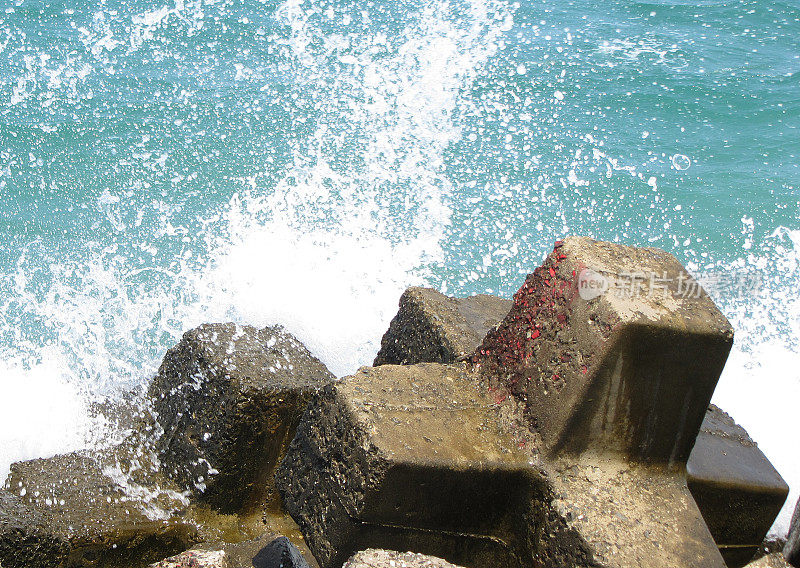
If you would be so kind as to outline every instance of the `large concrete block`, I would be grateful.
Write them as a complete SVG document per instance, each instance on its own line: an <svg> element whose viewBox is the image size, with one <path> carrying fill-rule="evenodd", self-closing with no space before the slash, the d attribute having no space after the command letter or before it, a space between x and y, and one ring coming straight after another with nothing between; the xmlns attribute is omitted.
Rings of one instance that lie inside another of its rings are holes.
<svg viewBox="0 0 800 568"><path fill-rule="evenodd" d="M687 464L688 486L729 568L743 567L757 552L784 503L790 488L742 427L736 424L730 416L712 405L707 412L695 445Z"/></svg>
<svg viewBox="0 0 800 568"><path fill-rule="evenodd" d="M790 529L785 547L783 552L786 559L790 564L796 567L800 567L800 499L796 506L791 520Z"/></svg>
<svg viewBox="0 0 800 568"><path fill-rule="evenodd" d="M48 566L113 568L124 567L136 568L187 548L197 541L197 528L183 517L188 503L166 479L159 479L149 464L144 463L144 456L125 456L113 451L91 452L86 451L12 464L4 490L13 493L37 521L38 531L34 543L17 535L3 544L0 558L7 568L34 566L26 561L27 551L37 552L44 542L50 548L57 542L58 554L53 555ZM138 484L125 473L134 470L150 479L153 484L146 487ZM6 513L2 512L0 518L6 519Z"/></svg>
<svg viewBox="0 0 800 568"><path fill-rule="evenodd" d="M159 454L168 475L208 504L224 512L234 512L257 508L271 496L273 470L285 448L294 435L294 430L311 395L335 377L296 339L278 326L260 329L232 324L207 324L187 332L180 343L168 352L149 390L160 425L164 432L159 444Z"/></svg>
<svg viewBox="0 0 800 568"><path fill-rule="evenodd" d="M471 354L491 328L502 320L511 307L511 301L488 295L480 295L463 298L451 298L433 289L412 287L406 290L400 298L399 310L381 341L381 348L374 362L375 366L386 364L412 364L424 362L453 363Z"/></svg>
<svg viewBox="0 0 800 568"><path fill-rule="evenodd" d="M417 551L475 568L508 568L547 565L592 566L591 555L574 532L568 530L547 505L552 498L545 482L513 440L501 430L492 400L475 386L474 380L461 368L432 364L408 366L387 365L364 369L327 389L311 404L275 477L286 508L302 529L308 543L323 568L338 568L355 552L368 548Z"/></svg>
<svg viewBox="0 0 800 568"><path fill-rule="evenodd" d="M541 435L549 455L594 453L662 463L686 463L732 344L733 332L730 324L673 255L657 249L629 247L573 236L557 244L554 250L515 295L512 309L499 326L490 331L472 358L483 374L525 403L528 420Z"/></svg>
<svg viewBox="0 0 800 568"><path fill-rule="evenodd" d="M707 413L687 465L689 487L707 524L729 567L742 566L753 556L769 530L787 495L788 487L774 468L743 429L737 425L724 412L712 405ZM439 358L439 354L450 352L449 344L444 339L448 334L430 334L424 343L406 335L415 333L415 329L432 327L427 322L445 321L452 317L453 306L458 300L451 297L444 301L438 291L422 289L409 289L400 301L400 311L394 321L403 321L403 326L395 325L384 337L391 337L394 344L404 346L408 360L415 362L433 362ZM500 321L509 311L511 302L496 298L494 302L483 302L486 307L494 306L494 312L485 311L485 321ZM486 332L492 326L478 325L473 321L462 320L461 325L474 325L468 335L474 337Z"/></svg>

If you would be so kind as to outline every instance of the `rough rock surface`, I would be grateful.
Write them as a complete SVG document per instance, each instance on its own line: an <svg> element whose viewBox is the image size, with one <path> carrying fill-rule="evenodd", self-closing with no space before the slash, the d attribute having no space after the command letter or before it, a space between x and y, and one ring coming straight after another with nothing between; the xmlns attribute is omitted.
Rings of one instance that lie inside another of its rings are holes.
<svg viewBox="0 0 800 568"><path fill-rule="evenodd" d="M257 507L271 496L273 469L292 437L298 421L311 395L335 377L296 339L278 326L260 329L232 324L207 324L187 332L180 343L168 352L150 388L150 395L164 434L159 444L159 453L167 474L204 501L224 512L235 512Z"/></svg>
<svg viewBox="0 0 800 568"><path fill-rule="evenodd" d="M796 567L800 567L800 499L798 501L791 520L790 529L786 544L783 552L785 557L790 564Z"/></svg>
<svg viewBox="0 0 800 568"><path fill-rule="evenodd" d="M7 568L50 568L62 565L70 548L68 542L60 536L49 531L47 526L48 520L24 503L18 495L4 490L0 490L0 563Z"/></svg>
<svg viewBox="0 0 800 568"><path fill-rule="evenodd" d="M707 524L724 557L729 568L743 565L753 556L779 511L788 489L780 476L744 430L733 422L724 412L712 405L707 412L687 465L689 487ZM440 353L449 353L448 333L429 334L424 341L415 341L413 335L417 329L430 329L430 323L453 319L453 305L460 300L450 298L444 301L441 294L433 290L411 288L405 293L400 303L400 310L393 323L394 327L384 337L391 337L393 344L402 346L407 360L413 362L436 362ZM486 306L498 306L492 317L498 321L509 311L510 302L497 299L494 303L484 302ZM489 329L485 326L475 325L469 335L475 337ZM475 321L458 320L463 324L473 325Z"/></svg>
<svg viewBox="0 0 800 568"><path fill-rule="evenodd" d="M733 341L731 325L673 255L657 249L631 247L572 236L561 242L515 294L512 309L498 327L490 331L471 359L487 378L525 402L528 421L542 435L548 454L592 452L654 462L686 463Z"/></svg>
<svg viewBox="0 0 800 568"><path fill-rule="evenodd" d="M568 521L568 527L577 532L588 543L599 565L618 568L724 568L725 564L686 485L682 473L616 459L604 460L596 456L583 456L577 460L565 458L546 463L548 478L557 497L552 504L556 511Z"/></svg>
<svg viewBox="0 0 800 568"><path fill-rule="evenodd" d="M190 550L150 565L150 568L229 568L226 552L220 550Z"/></svg>
<svg viewBox="0 0 800 568"><path fill-rule="evenodd" d="M253 568L311 568L298 548L291 543L287 537L282 536L275 539L255 555L252 561Z"/></svg>
<svg viewBox="0 0 800 568"><path fill-rule="evenodd" d="M729 568L744 566L758 551L788 495L789 487L742 427L736 424L730 416L712 405L707 412L695 445L687 465L688 486Z"/></svg>
<svg viewBox="0 0 800 568"><path fill-rule="evenodd" d="M492 399L478 388L463 368L431 364L408 366L387 365L363 370L324 390L310 406L275 477L287 509L297 521L322 568L337 568L356 551L372 548L419 551L469 566L508 568L544 564L580 566L593 566L590 553L547 504L553 499L543 479L511 437L501 431Z"/></svg>
<svg viewBox="0 0 800 568"><path fill-rule="evenodd" d="M344 564L343 568L461 568L440 558L435 557L412 552L399 552L376 549L369 549L355 554Z"/></svg>
<svg viewBox="0 0 800 568"><path fill-rule="evenodd" d="M503 319L511 307L511 301L488 295L480 295L463 298L451 298L433 289L412 287L406 290L400 298L399 310L381 341L381 348L374 362L375 366L386 364L413 364L423 362L453 363L464 358L472 353L489 330Z"/></svg>
<svg viewBox="0 0 800 568"><path fill-rule="evenodd" d="M788 568L790 567L783 555L779 552L761 557L746 565L749 568Z"/></svg>
<svg viewBox="0 0 800 568"><path fill-rule="evenodd" d="M157 471L154 466L143 463L144 456L110 450L96 453L82 452L12 464L5 488L14 494L36 520L38 535L33 551L41 547L41 542L58 543L58 552L50 566L66 566L137 567L187 548L197 541L196 527L181 516L187 505L185 498L164 478L159 486ZM28 566L22 559L26 553L28 540L17 537L8 541L9 551L0 556L7 567ZM149 477L154 484L147 487L136 484L134 470ZM2 519L15 518L3 512Z"/></svg>

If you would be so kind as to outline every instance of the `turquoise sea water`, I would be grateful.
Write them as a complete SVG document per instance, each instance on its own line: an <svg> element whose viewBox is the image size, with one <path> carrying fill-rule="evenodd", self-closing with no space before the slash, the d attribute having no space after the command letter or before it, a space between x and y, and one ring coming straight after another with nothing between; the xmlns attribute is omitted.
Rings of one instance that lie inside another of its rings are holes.
<svg viewBox="0 0 800 568"><path fill-rule="evenodd" d="M90 412L91 402L145 386L164 353L186 329L205 321L232 320L256 324L283 323L342 376L371 361L404 287L424 283L458 296L483 292L511 295L557 239L572 233L667 249L707 282L760 282L755 290L719 286L711 292L737 330L736 345L714 399L750 431L798 494L800 466L794 435L800 392L800 266L800 3L768 0L675 2L508 2L493 0L358 2L223 0L1 0L0 19L0 478L11 462L103 442L104 418ZM788 506L775 531L786 530Z"/></svg>

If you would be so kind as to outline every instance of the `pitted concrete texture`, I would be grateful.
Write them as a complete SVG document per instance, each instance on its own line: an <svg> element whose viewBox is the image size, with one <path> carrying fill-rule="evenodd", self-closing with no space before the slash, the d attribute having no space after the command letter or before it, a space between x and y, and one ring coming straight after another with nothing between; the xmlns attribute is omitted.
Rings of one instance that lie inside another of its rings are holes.
<svg viewBox="0 0 800 568"><path fill-rule="evenodd" d="M498 327L490 331L471 359L486 378L525 402L528 421L541 434L550 455L593 453L668 464L686 463L733 341L731 325L673 255L657 249L631 247L572 236L559 243L541 266L534 271L515 295L512 309Z"/></svg>
<svg viewBox="0 0 800 568"><path fill-rule="evenodd" d="M798 500L792 517L787 541L783 553L788 562L793 566L800 567L800 500Z"/></svg>
<svg viewBox="0 0 800 568"><path fill-rule="evenodd" d="M296 339L278 326L260 329L232 324L206 324L186 333L180 343L168 352L150 387L150 395L164 434L159 442L159 450L165 473L199 499L224 512L248 511L259 507L273 492L272 475L277 462L294 434L294 430L311 395L335 377Z"/></svg>
<svg viewBox="0 0 800 568"><path fill-rule="evenodd" d="M374 362L375 366L386 364L412 364L424 362L452 363L463 359L474 351L489 330L503 319L511 307L511 301L489 295L480 295L463 298L451 298L433 289L412 287L406 290L400 298L399 308L381 342L381 348Z"/></svg>
<svg viewBox="0 0 800 568"><path fill-rule="evenodd" d="M401 552L373 549L369 549L357 553L344 564L343 568L461 568L442 559L435 557L412 552Z"/></svg>
<svg viewBox="0 0 800 568"><path fill-rule="evenodd" d="M337 568L355 552L368 548L417 551L470 567L505 568L547 565L594 566L591 555L578 536L548 507L552 498L547 485L527 454L519 451L515 441L502 430L493 400L476 386L474 377L466 374L463 368L433 364L406 366L387 365L364 369L327 389L311 404L275 477L288 511L297 521L322 568Z"/></svg>
<svg viewBox="0 0 800 568"><path fill-rule="evenodd" d="M28 510L39 519L38 542L59 542L61 548L50 559L48 566L120 568L135 568L188 548L198 540L197 528L184 517L188 503L174 485L151 470L144 455L130 455L119 449L97 452L80 452L12 464L6 483L6 490L15 494ZM0 552L8 568L27 567L21 551L29 550L27 539L9 539L9 549ZM152 485L146 487L137 484L127 473L134 469L150 478Z"/></svg>

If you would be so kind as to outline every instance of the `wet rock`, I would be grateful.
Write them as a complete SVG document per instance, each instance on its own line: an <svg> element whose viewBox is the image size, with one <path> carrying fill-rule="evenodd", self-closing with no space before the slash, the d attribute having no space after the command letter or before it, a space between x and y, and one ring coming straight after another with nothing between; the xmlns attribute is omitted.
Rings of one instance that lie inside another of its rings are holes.
<svg viewBox="0 0 800 568"><path fill-rule="evenodd" d="M399 552L375 549L369 549L357 553L344 564L343 568L460 568L440 558L435 557L412 552Z"/></svg>
<svg viewBox="0 0 800 568"><path fill-rule="evenodd" d="M372 548L419 551L469 566L514 568L535 565L547 558L553 565L592 566L592 560L576 534L568 530L549 506L552 497L545 482L513 439L501 429L492 400L462 368L432 364L406 366L387 365L363 370L324 390L310 405L275 478L287 509L297 521L322 568L337 568L356 551Z"/></svg>
<svg viewBox="0 0 800 568"><path fill-rule="evenodd" d="M296 546L291 543L288 538L282 536L277 538L255 555L252 560L252 566L255 568L310 568L310 566Z"/></svg>
<svg viewBox="0 0 800 568"><path fill-rule="evenodd" d="M7 568L52 568L64 565L69 549L69 544L63 537L48 530L48 519L30 507L16 494L0 489L0 563Z"/></svg>
<svg viewBox="0 0 800 568"><path fill-rule="evenodd" d="M32 550L36 551L45 542L59 550L50 566L81 567L138 567L185 549L197 541L196 527L182 518L188 501L165 479L158 479L157 468L142 455L130 454L118 449L99 452L77 452L48 459L40 459L12 464L4 489L13 493L36 520L37 532ZM26 565L19 560L20 550L26 551L30 540L17 534L13 539L8 539L5 546L11 550L3 553L2 560L10 568ZM152 481L150 486L139 485L129 473L136 471ZM3 513L0 518L5 519L9 516Z"/></svg>
<svg viewBox="0 0 800 568"><path fill-rule="evenodd" d="M790 529L786 544L784 548L783 553L787 561L793 566L800 567L800 499L796 506L791 520Z"/></svg>
<svg viewBox="0 0 800 568"><path fill-rule="evenodd" d="M695 445L687 464L688 486L729 568L743 567L757 552L784 503L790 488L742 427L736 424L731 417L718 408L712 405L707 412Z"/></svg>
<svg viewBox="0 0 800 568"><path fill-rule="evenodd" d="M190 550L150 565L150 568L230 568L226 553L221 550Z"/></svg>
<svg viewBox="0 0 800 568"><path fill-rule="evenodd" d="M512 309L502 322L488 333L469 361L500 399L508 393L522 407L527 424L540 435L548 479L558 497L553 506L591 548L595 560L603 566L692 567L724 567L724 562L687 487L683 470L732 344L733 330L718 309L672 255L656 249L641 249L575 237L560 242L515 295Z"/></svg>
<svg viewBox="0 0 800 568"><path fill-rule="evenodd" d="M595 452L658 463L686 463L732 344L733 332L730 324L674 256L657 249L631 247L572 236L559 243L541 266L534 271L515 295L512 309L497 328L490 331L471 359L488 379L524 402L529 423L542 435L549 455Z"/></svg>
<svg viewBox="0 0 800 568"><path fill-rule="evenodd" d="M743 429L737 425L723 412L712 405L707 413L687 465L689 487L707 524L729 567L742 566L753 556L779 512L788 490L784 481ZM448 334L428 334L425 344L405 336L420 328L432 327L425 322L445 321L452 317L453 305L457 300L444 301L437 291L411 288L401 299L401 308L396 320L404 322L386 333L397 345L412 346L422 343L425 349L406 349L406 353L413 353L409 360L416 362L435 362L443 352L449 352L448 344L444 339ZM509 310L510 305L496 297L496 319L502 319ZM471 336L475 337L488 330L484 327L473 327Z"/></svg>
<svg viewBox="0 0 800 568"><path fill-rule="evenodd" d="M271 496L273 469L292 437L298 421L311 395L335 377L296 339L278 326L260 329L232 324L207 324L187 332L179 344L168 352L150 388L150 395L164 434L159 444L159 453L167 474L202 500L225 513L255 508Z"/></svg>
<svg viewBox="0 0 800 568"><path fill-rule="evenodd" d="M413 364L423 362L451 363L462 359L473 352L489 330L507 314L511 306L511 301L488 295L480 295L464 298L451 298L433 289L412 287L405 291L400 299L399 310L381 341L381 348L374 362L375 366L386 364Z"/></svg>

